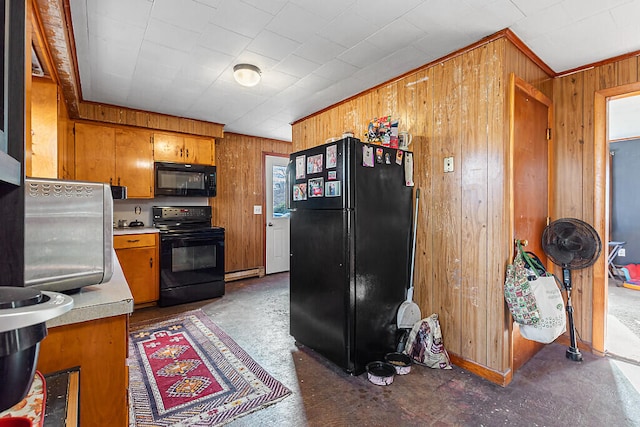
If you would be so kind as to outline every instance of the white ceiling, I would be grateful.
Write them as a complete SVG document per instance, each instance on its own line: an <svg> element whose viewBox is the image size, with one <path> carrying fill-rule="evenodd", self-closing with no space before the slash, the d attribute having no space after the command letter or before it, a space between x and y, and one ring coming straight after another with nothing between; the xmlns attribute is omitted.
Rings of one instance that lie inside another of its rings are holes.
<svg viewBox="0 0 640 427"><path fill-rule="evenodd" d="M291 141L292 122L473 43L504 28L509 28L557 73L640 49L640 0L251 0L70 0L83 100L121 106L224 124L226 131ZM234 82L231 69L236 63L251 63L262 69L262 81L257 87L245 88Z"/></svg>

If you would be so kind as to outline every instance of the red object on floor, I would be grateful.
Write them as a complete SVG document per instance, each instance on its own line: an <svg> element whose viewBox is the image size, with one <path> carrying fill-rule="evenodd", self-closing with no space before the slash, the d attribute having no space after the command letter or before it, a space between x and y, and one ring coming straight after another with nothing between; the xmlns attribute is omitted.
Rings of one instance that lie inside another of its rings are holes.
<svg viewBox="0 0 640 427"><path fill-rule="evenodd" d="M23 417L4 417L0 419L0 427L32 427L33 425L30 419Z"/></svg>
<svg viewBox="0 0 640 427"><path fill-rule="evenodd" d="M44 422L44 412L46 401L46 383L42 374L36 370L32 384L26 397L21 401L12 407L0 413L0 427L42 427Z"/></svg>
<svg viewBox="0 0 640 427"><path fill-rule="evenodd" d="M630 264L623 266L628 270L631 280L639 280L640 278L640 264Z"/></svg>

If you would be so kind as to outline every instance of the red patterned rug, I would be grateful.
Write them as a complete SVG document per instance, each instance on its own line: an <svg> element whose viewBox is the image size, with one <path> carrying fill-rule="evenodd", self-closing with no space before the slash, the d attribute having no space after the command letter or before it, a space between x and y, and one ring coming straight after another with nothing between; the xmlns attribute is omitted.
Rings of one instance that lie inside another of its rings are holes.
<svg viewBox="0 0 640 427"><path fill-rule="evenodd" d="M137 426L214 426L224 424L236 418L274 403L289 395L290 391L266 372L200 310L194 310L170 318L137 324L130 328L129 352L130 400L132 407L131 424Z"/></svg>

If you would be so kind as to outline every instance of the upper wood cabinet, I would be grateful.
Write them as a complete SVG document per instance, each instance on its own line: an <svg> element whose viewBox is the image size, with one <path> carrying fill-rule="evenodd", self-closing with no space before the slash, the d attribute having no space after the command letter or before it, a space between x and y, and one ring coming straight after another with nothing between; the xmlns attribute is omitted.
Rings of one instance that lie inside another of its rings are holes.
<svg viewBox="0 0 640 427"><path fill-rule="evenodd" d="M153 158L152 133L143 129L131 128L120 128L82 123L75 123L75 161L76 179L108 183L112 185L126 185L129 198L153 198Z"/></svg>
<svg viewBox="0 0 640 427"><path fill-rule="evenodd" d="M154 133L154 160L181 163L204 164L214 164L214 143L212 138L203 138L161 133Z"/></svg>
<svg viewBox="0 0 640 427"><path fill-rule="evenodd" d="M115 128L92 125L81 123L75 123L75 138L76 142L75 151L75 161L76 179L108 183L115 185L117 184L117 179L114 183L115 173Z"/></svg>

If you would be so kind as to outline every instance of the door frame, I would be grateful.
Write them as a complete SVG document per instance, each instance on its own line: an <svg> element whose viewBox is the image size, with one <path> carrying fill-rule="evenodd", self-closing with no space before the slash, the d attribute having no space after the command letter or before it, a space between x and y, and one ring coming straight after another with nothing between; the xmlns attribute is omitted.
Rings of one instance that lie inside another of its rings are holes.
<svg viewBox="0 0 640 427"><path fill-rule="evenodd" d="M610 181L609 156L609 142L607 137L608 115L607 100L636 95L640 93L640 82L600 90L595 92L594 103L594 215L594 228L602 239L603 255L599 257L593 267L592 328L592 352L601 356L605 356L606 319L608 303L608 281L607 266L610 216L608 200L610 195L608 186Z"/></svg>
<svg viewBox="0 0 640 427"><path fill-rule="evenodd" d="M266 162L267 156L285 158L289 158L289 154L278 153L274 152L270 152L262 151L262 174L263 198L262 202L263 210L262 214L263 222L262 220L263 250L263 263L265 275L267 270L267 235L266 231L267 223L268 219L266 214L267 210L267 191L270 191L267 188L267 173Z"/></svg>

